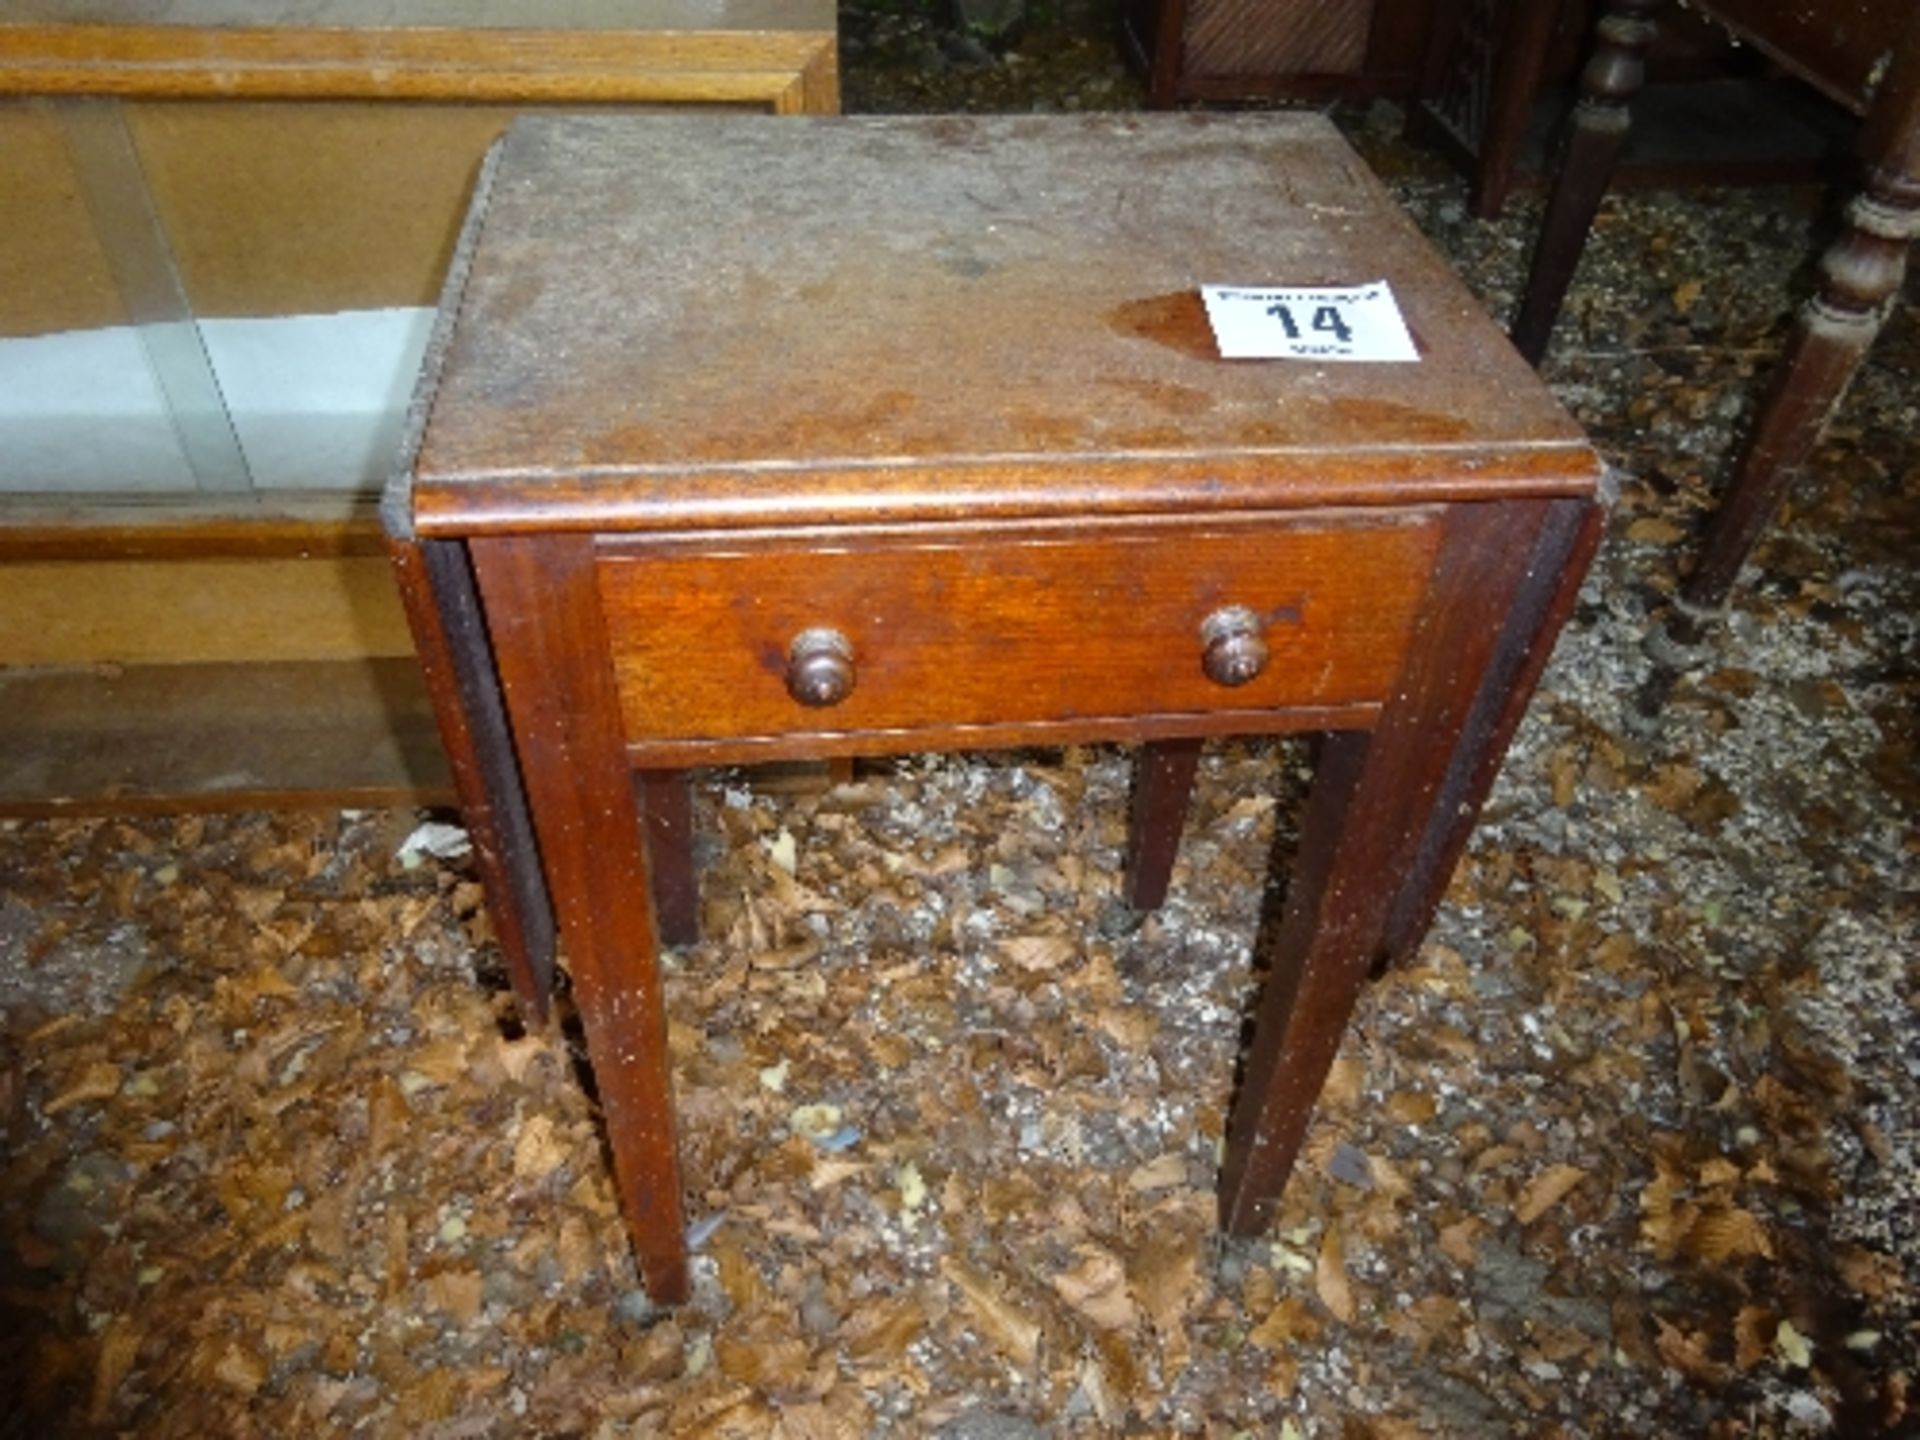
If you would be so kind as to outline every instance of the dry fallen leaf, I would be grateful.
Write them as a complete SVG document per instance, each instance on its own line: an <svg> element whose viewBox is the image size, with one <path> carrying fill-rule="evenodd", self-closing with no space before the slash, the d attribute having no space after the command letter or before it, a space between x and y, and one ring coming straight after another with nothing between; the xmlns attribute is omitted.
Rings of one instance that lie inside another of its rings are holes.
<svg viewBox="0 0 1920 1440"><path fill-rule="evenodd" d="M1716 1386L1725 1384L1731 1376L1730 1368L1713 1360L1709 1353L1710 1338L1706 1330L1687 1331L1657 1316L1653 1318L1657 1330L1656 1347L1660 1357L1666 1364L1697 1382Z"/></svg>
<svg viewBox="0 0 1920 1440"><path fill-rule="evenodd" d="M1263 1319L1247 1336L1248 1342L1269 1350L1278 1350L1293 1342L1312 1343L1318 1339L1324 1326L1302 1297L1288 1296L1275 1303Z"/></svg>
<svg viewBox="0 0 1920 1440"><path fill-rule="evenodd" d="M1019 1366L1030 1369L1037 1360L1041 1330L1039 1324L1022 1308L1003 1297L994 1285L962 1262L948 1256L941 1259L941 1272L961 1293L984 1335Z"/></svg>
<svg viewBox="0 0 1920 1440"><path fill-rule="evenodd" d="M1523 1225L1532 1223L1558 1203L1585 1178L1587 1173L1583 1168L1569 1164L1555 1164L1540 1172L1528 1183L1513 1207L1515 1218Z"/></svg>
<svg viewBox="0 0 1920 1440"><path fill-rule="evenodd" d="M60 1094L46 1103L42 1112L48 1116L53 1116L75 1105L94 1100L110 1098L119 1093L122 1083L122 1073L120 1067L109 1062L101 1061L88 1065L76 1081Z"/></svg>
<svg viewBox="0 0 1920 1440"><path fill-rule="evenodd" d="M1202 1244L1201 1236L1171 1228L1155 1227L1128 1266L1130 1288L1154 1328L1160 1344L1162 1376L1169 1381L1180 1374L1190 1361L1190 1349L1185 1322L1186 1314L1197 1301Z"/></svg>
<svg viewBox="0 0 1920 1440"><path fill-rule="evenodd" d="M244 1396L251 1397L265 1385L269 1376L269 1369L264 1359L236 1340L229 1342L219 1353L210 1368L210 1377Z"/></svg>
<svg viewBox="0 0 1920 1440"><path fill-rule="evenodd" d="M780 1409L777 1424L774 1432L775 1440L842 1440L842 1431L837 1421L825 1405L817 1402L783 1405Z"/></svg>
<svg viewBox="0 0 1920 1440"><path fill-rule="evenodd" d="M1774 1251L1764 1223L1752 1212L1733 1206L1712 1206L1702 1210L1687 1232L1681 1246L1684 1253L1697 1260L1711 1264L1756 1257L1772 1258Z"/></svg>
<svg viewBox="0 0 1920 1440"><path fill-rule="evenodd" d="M723 1332L714 1339L714 1354L720 1371L730 1379L770 1395L792 1394L803 1390L809 1378L809 1354L807 1346L798 1339L775 1339L765 1335L737 1339Z"/></svg>
<svg viewBox="0 0 1920 1440"><path fill-rule="evenodd" d="M1896 1256L1858 1246L1845 1246L1835 1254L1836 1267L1847 1286L1860 1296L1873 1301L1884 1301L1905 1291L1907 1284L1904 1268Z"/></svg>
<svg viewBox="0 0 1920 1440"><path fill-rule="evenodd" d="M1356 1058L1343 1055L1337 1058L1330 1067L1320 1095L1320 1105L1325 1111L1347 1110L1358 1102L1364 1092L1365 1066Z"/></svg>
<svg viewBox="0 0 1920 1440"><path fill-rule="evenodd" d="M515 1177L524 1180L539 1180L548 1176L567 1159L568 1148L556 1134L553 1120L547 1115L534 1115L523 1122L515 1142L513 1165Z"/></svg>
<svg viewBox="0 0 1920 1440"><path fill-rule="evenodd" d="M766 1302L768 1291L759 1267L747 1254L739 1236L724 1232L710 1246L716 1261L720 1283L736 1311L755 1311Z"/></svg>
<svg viewBox="0 0 1920 1440"><path fill-rule="evenodd" d="M1407 1306L1397 1307L1387 1319L1388 1327L1412 1342L1416 1355L1424 1357L1436 1344L1448 1352L1457 1344L1470 1323L1461 1304L1450 1296L1432 1294L1424 1296Z"/></svg>
<svg viewBox="0 0 1920 1440"><path fill-rule="evenodd" d="M1054 1288L1071 1307L1100 1329L1115 1330L1132 1328L1138 1316L1131 1296L1128 1292L1124 1267L1118 1257L1101 1247L1087 1242L1075 1248L1081 1261L1075 1268L1051 1277Z"/></svg>
<svg viewBox="0 0 1920 1440"><path fill-rule="evenodd" d="M1464 1268L1473 1266L1477 1261L1478 1240L1485 1228L1485 1222L1475 1216L1468 1216L1440 1228L1439 1240L1442 1251L1457 1264Z"/></svg>
<svg viewBox="0 0 1920 1440"><path fill-rule="evenodd" d="M1145 1193L1185 1184L1187 1179L1187 1163L1184 1156L1177 1152L1167 1152L1134 1168L1127 1177L1127 1184L1133 1191Z"/></svg>
<svg viewBox="0 0 1920 1440"><path fill-rule="evenodd" d="M1343 1245L1337 1228L1330 1224L1323 1237L1315 1265L1315 1292L1329 1311L1344 1324L1352 1324L1356 1315L1356 1308L1345 1266Z"/></svg>
<svg viewBox="0 0 1920 1440"><path fill-rule="evenodd" d="M444 1270L430 1277L424 1285L429 1307L445 1312L464 1325L474 1320L481 1308L483 1291L482 1278L477 1269Z"/></svg>
<svg viewBox="0 0 1920 1440"><path fill-rule="evenodd" d="M1734 1329L1736 1347L1735 1366L1742 1371L1749 1370L1764 1360L1771 1347L1775 1326L1771 1312L1761 1306L1749 1305L1741 1308L1736 1315Z"/></svg>
<svg viewBox="0 0 1920 1440"><path fill-rule="evenodd" d="M1011 963L1024 970L1035 972L1053 971L1072 960L1077 950L1076 940L1068 936L1047 934L1011 937L999 943L999 950Z"/></svg>
<svg viewBox="0 0 1920 1440"><path fill-rule="evenodd" d="M907 1348L924 1330L927 1318L923 1306L915 1299L905 1298L886 1304L870 1304L858 1310L843 1323L839 1332L839 1349L857 1365L895 1365L905 1355Z"/></svg>
<svg viewBox="0 0 1920 1440"><path fill-rule="evenodd" d="M104 1423L112 1411L115 1395L134 1364L144 1333L125 1316L114 1318L100 1336L88 1413L89 1420L97 1425Z"/></svg>

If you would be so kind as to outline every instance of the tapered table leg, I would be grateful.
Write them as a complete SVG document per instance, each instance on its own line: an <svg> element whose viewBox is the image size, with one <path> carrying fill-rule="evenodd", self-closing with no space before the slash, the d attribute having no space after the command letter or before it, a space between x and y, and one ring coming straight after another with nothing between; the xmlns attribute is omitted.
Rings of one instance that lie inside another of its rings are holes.
<svg viewBox="0 0 1920 1440"><path fill-rule="evenodd" d="M699 898L697 874L693 859L692 813L690 785L685 771L644 770L636 773L635 782L647 840L654 908L660 943L669 947L683 947L699 942Z"/></svg>
<svg viewBox="0 0 1920 1440"><path fill-rule="evenodd" d="M595 579L592 538L562 533L547 537L474 540L471 547L548 880L604 1114L624 1214L650 1299L660 1304L680 1303L689 1292L683 1208L652 890Z"/></svg>
<svg viewBox="0 0 1920 1440"><path fill-rule="evenodd" d="M1579 98L1572 113L1570 129L1511 334L1515 347L1536 368L1544 357L1556 319L1630 128L1629 102L1644 83L1646 51L1657 34L1651 15L1668 0L1612 0L1597 27L1594 51L1582 74Z"/></svg>
<svg viewBox="0 0 1920 1440"><path fill-rule="evenodd" d="M1188 810L1202 742L1197 738L1147 742L1138 748L1124 888L1127 903L1141 912L1158 908L1165 901L1183 824Z"/></svg>
<svg viewBox="0 0 1920 1440"><path fill-rule="evenodd" d="M1486 724L1475 719L1500 668L1512 612L1524 595L1530 564L1551 521L1553 501L1454 506L1403 671L1373 731L1335 733L1323 745L1273 960L1258 1005L1253 1039L1230 1117L1219 1195L1222 1225L1236 1234L1258 1233L1272 1216L1360 988L1388 945L1390 920L1408 892L1423 895L1432 878L1421 857L1435 831L1449 835L1450 776L1479 774L1486 763Z"/></svg>

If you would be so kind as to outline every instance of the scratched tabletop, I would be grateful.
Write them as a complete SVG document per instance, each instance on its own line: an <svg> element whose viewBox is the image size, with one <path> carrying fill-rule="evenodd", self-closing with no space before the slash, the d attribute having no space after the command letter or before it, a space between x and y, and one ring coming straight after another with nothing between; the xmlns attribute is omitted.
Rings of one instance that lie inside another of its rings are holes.
<svg viewBox="0 0 1920 1440"><path fill-rule="evenodd" d="M529 521L686 528L791 519L795 522L1373 503L1592 492L1595 464L1580 432L1331 125L1312 115L861 118L703 116L533 117L515 125L481 179L422 392L433 408L410 469L415 513L424 534L512 529ZM1197 287L1338 285L1388 280L1420 354L1415 364L1219 359Z"/></svg>

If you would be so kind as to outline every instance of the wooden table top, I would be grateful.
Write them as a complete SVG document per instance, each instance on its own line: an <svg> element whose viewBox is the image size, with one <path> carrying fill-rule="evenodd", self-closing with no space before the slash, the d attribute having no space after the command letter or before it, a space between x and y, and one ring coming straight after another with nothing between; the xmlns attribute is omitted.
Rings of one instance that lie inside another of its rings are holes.
<svg viewBox="0 0 1920 1440"><path fill-rule="evenodd" d="M1696 0L1699 9L1722 23L1792 73L1818 87L1843 106L1864 113L1896 52L1920 42L1920 7L1883 0Z"/></svg>
<svg viewBox="0 0 1920 1440"><path fill-rule="evenodd" d="M832 0L704 0L697 8L679 0L10 0L5 10L10 21L46 24L212 27L361 28L505 28L539 30L770 30L833 29L836 20Z"/></svg>
<svg viewBox="0 0 1920 1440"><path fill-rule="evenodd" d="M1332 126L1316 115L803 119L723 116L537 117L518 122L495 157L450 281L430 417L414 458L412 508L422 535L597 527L681 529L754 524L1241 509L1592 493L1598 466L1581 433ZM1422 356L1407 365L1218 359L1197 286L1340 284L1389 279Z"/></svg>

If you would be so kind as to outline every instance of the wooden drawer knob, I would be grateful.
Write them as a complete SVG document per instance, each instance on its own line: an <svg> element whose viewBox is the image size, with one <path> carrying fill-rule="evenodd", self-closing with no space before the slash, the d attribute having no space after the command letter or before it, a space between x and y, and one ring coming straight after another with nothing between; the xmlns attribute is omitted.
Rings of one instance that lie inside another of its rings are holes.
<svg viewBox="0 0 1920 1440"><path fill-rule="evenodd" d="M828 707L843 701L853 691L856 675L851 642L837 630L822 627L803 630L791 643L786 678L788 693L800 704L816 708Z"/></svg>
<svg viewBox="0 0 1920 1440"><path fill-rule="evenodd" d="M1206 618L1201 627L1203 647L1202 667L1209 679L1222 686L1237 687L1251 681L1265 669L1269 659L1269 649L1263 637L1260 618L1245 607L1231 606L1215 611Z"/></svg>

